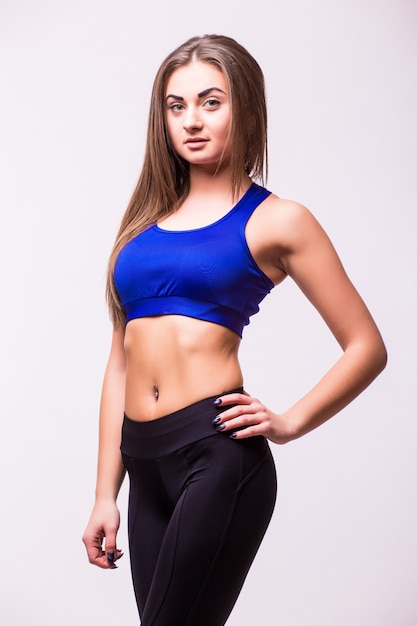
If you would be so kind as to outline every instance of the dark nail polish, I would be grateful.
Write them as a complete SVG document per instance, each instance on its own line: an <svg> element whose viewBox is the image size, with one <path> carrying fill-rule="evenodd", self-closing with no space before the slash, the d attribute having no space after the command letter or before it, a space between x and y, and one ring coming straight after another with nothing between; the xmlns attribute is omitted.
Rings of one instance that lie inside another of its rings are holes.
<svg viewBox="0 0 417 626"><path fill-rule="evenodd" d="M232 432L229 437L232 439L236 439L236 433L234 432Z"/></svg>
<svg viewBox="0 0 417 626"><path fill-rule="evenodd" d="M107 553L107 560L109 564L109 565L113 565L114 561L114 552L111 552Z"/></svg>
<svg viewBox="0 0 417 626"><path fill-rule="evenodd" d="M213 425L214 424L218 424L220 422L221 418L222 417L218 416L212 420Z"/></svg>
<svg viewBox="0 0 417 626"><path fill-rule="evenodd" d="M225 428L225 424L219 424L216 428L217 431L221 431Z"/></svg>
<svg viewBox="0 0 417 626"><path fill-rule="evenodd" d="M219 397L218 399L217 399L212 403L216 406L217 406L221 405L222 401Z"/></svg>

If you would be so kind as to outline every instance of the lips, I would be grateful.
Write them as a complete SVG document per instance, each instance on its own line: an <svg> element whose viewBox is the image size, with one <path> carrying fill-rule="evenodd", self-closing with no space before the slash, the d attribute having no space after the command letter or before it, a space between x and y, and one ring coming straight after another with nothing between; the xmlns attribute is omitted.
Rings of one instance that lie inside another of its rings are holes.
<svg viewBox="0 0 417 626"><path fill-rule="evenodd" d="M198 137L192 137L194 138L190 138L186 139L185 144L189 146L190 147L197 147L203 145L209 140L204 138Z"/></svg>
<svg viewBox="0 0 417 626"><path fill-rule="evenodd" d="M204 137L187 137L189 138L185 140L185 143L196 143L204 141L208 141L208 139L204 139Z"/></svg>

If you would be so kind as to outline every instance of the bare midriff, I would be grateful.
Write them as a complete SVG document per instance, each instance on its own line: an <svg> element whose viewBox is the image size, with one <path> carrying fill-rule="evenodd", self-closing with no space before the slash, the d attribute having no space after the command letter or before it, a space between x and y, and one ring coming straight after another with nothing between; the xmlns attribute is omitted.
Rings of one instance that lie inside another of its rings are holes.
<svg viewBox="0 0 417 626"><path fill-rule="evenodd" d="M242 374L238 360L238 353L240 338L236 333L220 325L183 316L172 315L132 319L126 327L124 344L127 360L125 411L129 418L140 421L147 421L159 418L199 400L242 386Z"/></svg>

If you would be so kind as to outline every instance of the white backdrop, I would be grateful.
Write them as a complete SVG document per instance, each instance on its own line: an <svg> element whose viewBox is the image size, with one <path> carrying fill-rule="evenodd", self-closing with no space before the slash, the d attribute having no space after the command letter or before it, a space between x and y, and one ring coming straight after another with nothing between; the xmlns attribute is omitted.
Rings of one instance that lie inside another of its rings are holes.
<svg viewBox="0 0 417 626"><path fill-rule="evenodd" d="M141 166L151 84L156 70L165 55L191 35L215 32L235 37L253 53L265 71L270 124L270 188L279 195L301 201L311 209L332 238L347 269L380 326L391 356L388 368L358 400L322 428L286 446L273 448L279 479L279 496L273 521L228 626L413 626L417 625L416 461L416 266L415 239L417 6L415 0L240 0L173 3L126 0L0 0L0 65L1 345L1 578L0 623L5 626L138 625L126 554L116 572L104 572L88 565L80 538L92 507L95 478L98 400L111 331L103 298L105 268L112 241ZM246 331L241 356L248 390L276 410L283 410L310 387L339 354L336 344L314 309L288 280L274 291ZM127 550L124 514L119 544ZM125 513L127 484L119 499Z"/></svg>

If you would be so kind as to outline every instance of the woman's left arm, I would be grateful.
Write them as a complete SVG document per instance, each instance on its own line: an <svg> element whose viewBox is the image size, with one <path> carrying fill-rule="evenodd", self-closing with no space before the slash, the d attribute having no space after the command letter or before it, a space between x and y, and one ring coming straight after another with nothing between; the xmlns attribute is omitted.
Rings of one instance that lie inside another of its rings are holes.
<svg viewBox="0 0 417 626"><path fill-rule="evenodd" d="M241 426L247 427L235 433L235 439L262 434L274 442L283 443L302 436L322 424L342 409L364 390L385 367L387 356L385 346L377 327L365 304L348 277L331 242L321 226L304 206L289 201L281 201L275 232L280 232L275 264L294 280L323 318L343 350L343 355L319 381L315 386L284 413L276 415L255 398L241 395L236 406L222 413L221 423L225 423L225 431ZM233 394L222 398L222 406L233 403Z"/></svg>

